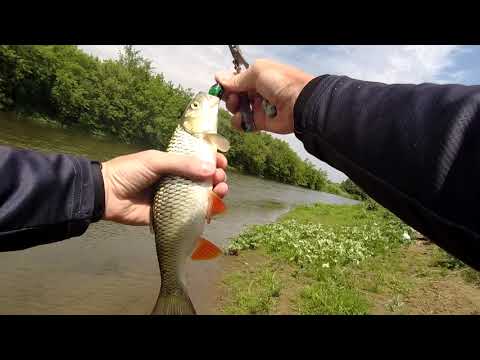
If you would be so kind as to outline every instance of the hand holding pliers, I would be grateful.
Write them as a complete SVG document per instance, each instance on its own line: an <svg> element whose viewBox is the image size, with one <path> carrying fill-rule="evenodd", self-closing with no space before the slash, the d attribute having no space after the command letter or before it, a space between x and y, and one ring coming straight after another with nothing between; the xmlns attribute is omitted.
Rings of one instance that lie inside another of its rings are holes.
<svg viewBox="0 0 480 360"><path fill-rule="evenodd" d="M244 93L239 95L239 107L241 115L241 125L242 129L246 132L252 132L255 128L255 124L248 94ZM249 69L249 64L245 59L238 45L228 45L233 58L233 62L235 70L238 75L242 70L242 65L245 69ZM276 108L272 105L265 99L263 99L262 104L265 112L267 116L272 117L276 116L277 112Z"/></svg>

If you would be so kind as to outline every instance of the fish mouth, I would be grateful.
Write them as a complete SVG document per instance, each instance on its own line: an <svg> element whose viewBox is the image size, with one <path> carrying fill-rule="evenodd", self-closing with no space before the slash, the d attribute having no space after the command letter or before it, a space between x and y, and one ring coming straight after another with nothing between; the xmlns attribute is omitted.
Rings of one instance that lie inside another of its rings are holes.
<svg viewBox="0 0 480 360"><path fill-rule="evenodd" d="M184 130L194 136L213 133L217 133L218 117L218 112L220 100L218 97L209 94L205 92L198 92L192 99L182 117L180 123ZM196 102L197 104L194 111L190 108L190 106Z"/></svg>
<svg viewBox="0 0 480 360"><path fill-rule="evenodd" d="M220 98L219 97L208 94L206 94L210 103L215 105L219 103L220 102Z"/></svg>
<svg viewBox="0 0 480 360"><path fill-rule="evenodd" d="M214 108L218 107L219 103L220 103L220 99L217 97L211 95L207 95L210 97L209 100L210 106Z"/></svg>
<svg viewBox="0 0 480 360"><path fill-rule="evenodd" d="M208 102L206 103L210 106L209 107L213 108L218 106L220 102L220 98L217 97L209 94L205 92L200 92L195 96L194 100L201 102Z"/></svg>

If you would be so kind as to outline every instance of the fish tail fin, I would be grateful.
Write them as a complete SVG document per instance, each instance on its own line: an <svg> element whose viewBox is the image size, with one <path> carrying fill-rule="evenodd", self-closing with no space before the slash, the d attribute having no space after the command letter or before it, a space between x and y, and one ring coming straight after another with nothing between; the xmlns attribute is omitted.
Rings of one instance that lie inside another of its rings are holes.
<svg viewBox="0 0 480 360"><path fill-rule="evenodd" d="M195 309L188 295L183 286L182 285L181 289L182 290L172 294L163 294L161 290L155 306L153 310L152 315L196 315Z"/></svg>

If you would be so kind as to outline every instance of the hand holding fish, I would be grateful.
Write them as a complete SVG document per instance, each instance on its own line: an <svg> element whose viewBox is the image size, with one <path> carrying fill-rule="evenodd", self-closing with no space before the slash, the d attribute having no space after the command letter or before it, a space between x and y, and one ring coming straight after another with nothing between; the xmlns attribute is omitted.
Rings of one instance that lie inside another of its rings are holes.
<svg viewBox="0 0 480 360"><path fill-rule="evenodd" d="M221 154L217 152L216 167L212 163L200 161L197 157L151 150L118 157L103 163L102 168L105 191L105 209L104 220L109 220L128 225L150 225L151 203L153 191L151 187L164 175L170 174L185 177L194 180L202 180L213 178L213 191L220 197L224 197L228 191L225 170L227 166L227 159Z"/></svg>
<svg viewBox="0 0 480 360"><path fill-rule="evenodd" d="M291 66L276 63L269 60L258 60L246 70L236 75L230 72L220 72L215 75L215 80L221 84L225 92L223 97L226 103L227 109L231 112L235 114L232 120L233 127L241 130L241 115L239 112L239 98L238 94L242 92L248 92L250 98L253 103L253 115L256 131L264 130L280 134L285 134L292 133L294 129L293 114L295 102L301 91L309 81L311 81L314 77ZM263 98L267 100L277 108L277 115L270 119L265 113L262 104Z"/></svg>

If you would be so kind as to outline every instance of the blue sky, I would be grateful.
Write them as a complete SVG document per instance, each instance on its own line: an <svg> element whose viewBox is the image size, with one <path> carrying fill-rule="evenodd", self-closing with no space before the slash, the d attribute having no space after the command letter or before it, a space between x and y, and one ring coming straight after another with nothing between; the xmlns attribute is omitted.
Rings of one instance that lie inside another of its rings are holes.
<svg viewBox="0 0 480 360"><path fill-rule="evenodd" d="M453 83L469 85L480 84L480 46L430 45L384 45L380 46L364 45L347 46L335 45L322 46L318 45L277 45L273 46L251 45L241 45L242 50L248 61L252 62L257 58L268 58L299 67L315 75L330 74L345 75L356 79L389 83L409 83L416 84L425 82L440 83ZM156 71L163 73L167 79L195 91L206 90L213 84L215 71L233 68L231 56L226 45L167 45L145 45L136 47L145 57L150 59ZM292 135L281 136L276 136L284 140L303 158L308 158L317 166L327 171L331 180L338 181L345 179L345 175L306 153L301 143ZM117 57L122 45L79 45L83 50L102 59Z"/></svg>

